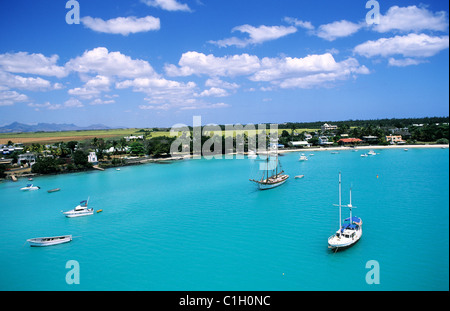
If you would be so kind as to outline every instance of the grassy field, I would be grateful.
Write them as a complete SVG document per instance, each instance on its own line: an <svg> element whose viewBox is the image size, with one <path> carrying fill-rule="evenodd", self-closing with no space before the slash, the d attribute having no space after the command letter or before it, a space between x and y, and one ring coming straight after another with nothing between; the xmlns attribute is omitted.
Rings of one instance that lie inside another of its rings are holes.
<svg viewBox="0 0 450 311"><path fill-rule="evenodd" d="M5 144L9 141L16 143L21 143L25 144L38 143L42 144L49 143L75 141L80 141L89 140L95 138L101 138L111 140L116 140L126 136L136 135L142 135L139 128L132 128L128 129L95 130L77 131L51 132L9 133L0 133L0 144ZM169 136L169 131L159 131L157 132L152 132L151 137L165 136ZM224 131L227 137L233 134L241 134L245 131ZM306 131L310 132L316 129L297 129L296 132L299 133ZM261 132L255 129L254 131L249 131L248 135L251 135L256 132ZM278 129L278 134L281 135L283 129ZM268 134L269 129L265 130ZM286 130L291 133L290 129Z"/></svg>

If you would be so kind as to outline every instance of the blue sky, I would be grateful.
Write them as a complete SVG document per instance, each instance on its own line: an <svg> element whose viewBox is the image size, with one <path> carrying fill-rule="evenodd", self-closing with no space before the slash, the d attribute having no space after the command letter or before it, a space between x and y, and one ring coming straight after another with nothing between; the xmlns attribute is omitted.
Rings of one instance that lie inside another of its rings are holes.
<svg viewBox="0 0 450 311"><path fill-rule="evenodd" d="M192 125L192 116L202 116L202 124L214 123L221 124L391 118L437 116L449 116L449 10L447 1L378 1L380 9L379 24L367 24L366 19L366 1L178 0L78 0L80 11L80 24L67 24L66 0L15 0L0 2L0 126L16 121L24 123L74 123L81 126L99 123L114 127L169 127L178 123Z"/></svg>

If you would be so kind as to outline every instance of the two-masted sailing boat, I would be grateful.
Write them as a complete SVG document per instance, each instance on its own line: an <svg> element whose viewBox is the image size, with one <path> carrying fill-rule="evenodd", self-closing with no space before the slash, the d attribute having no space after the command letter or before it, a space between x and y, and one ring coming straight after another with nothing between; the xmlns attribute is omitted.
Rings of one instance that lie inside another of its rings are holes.
<svg viewBox="0 0 450 311"><path fill-rule="evenodd" d="M269 152L267 153L267 157L264 161L265 163L260 165L260 169L263 173L261 179L257 180L251 178L250 181L255 182L258 186L260 190L265 190L274 188L279 186L285 183L289 177L289 175L285 174L281 167L281 163L278 159L278 152L276 151L274 156Z"/></svg>
<svg viewBox="0 0 450 311"><path fill-rule="evenodd" d="M354 206L352 206L351 199L351 188L350 191L350 203L347 205L341 205L341 174L339 171L339 205L334 205L339 207L339 228L336 233L328 238L328 248L335 250L342 249L349 247L353 245L358 242L362 235L362 222L361 218L352 215L352 208L357 208ZM341 207L348 207L350 211L350 217L345 219L343 224L341 218Z"/></svg>

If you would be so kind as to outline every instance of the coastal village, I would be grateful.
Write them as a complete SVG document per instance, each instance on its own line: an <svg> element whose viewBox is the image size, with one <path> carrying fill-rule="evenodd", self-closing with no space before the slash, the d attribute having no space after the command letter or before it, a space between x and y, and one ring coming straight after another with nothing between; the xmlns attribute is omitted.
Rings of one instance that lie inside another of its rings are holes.
<svg viewBox="0 0 450 311"><path fill-rule="evenodd" d="M182 159L183 157L175 158L170 156L170 147L176 138L166 135L167 131L162 135L155 135L154 131L144 129L130 135L114 139L95 138L88 140L73 141L50 143L25 143L11 140L4 144L0 145L0 179L6 179L16 181L20 178L31 178L36 175L64 173L96 169L101 171L106 168L147 163L151 162L162 163L169 163L170 161ZM434 144L446 146L449 140L449 123L414 123L405 127L388 126L384 127L376 126L356 127L340 122L339 125L324 123L317 129L312 130L296 128L296 125L283 129L290 124L280 124L278 141L269 143L278 147L279 152L314 150L328 150L344 148L370 148L374 146L417 146ZM249 152L247 135L245 132L243 139L237 133L233 140L233 150L224 150L225 143L222 144L222 154L229 154L237 151L236 144L243 140L245 153ZM202 142L210 138L202 135ZM223 143L225 139L225 133L222 138Z"/></svg>

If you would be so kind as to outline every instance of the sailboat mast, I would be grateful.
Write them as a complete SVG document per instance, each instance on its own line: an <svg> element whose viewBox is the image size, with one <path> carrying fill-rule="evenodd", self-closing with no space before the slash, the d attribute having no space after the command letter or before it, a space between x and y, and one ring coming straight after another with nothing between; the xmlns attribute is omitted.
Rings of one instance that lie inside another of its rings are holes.
<svg viewBox="0 0 450 311"><path fill-rule="evenodd" d="M341 172L339 172L339 229L341 229L342 222L341 219Z"/></svg>
<svg viewBox="0 0 450 311"><path fill-rule="evenodd" d="M352 205L351 200L352 202L351 197L351 187L350 190L350 202L349 206L350 210L350 224L354 223L353 222L352 217Z"/></svg>

